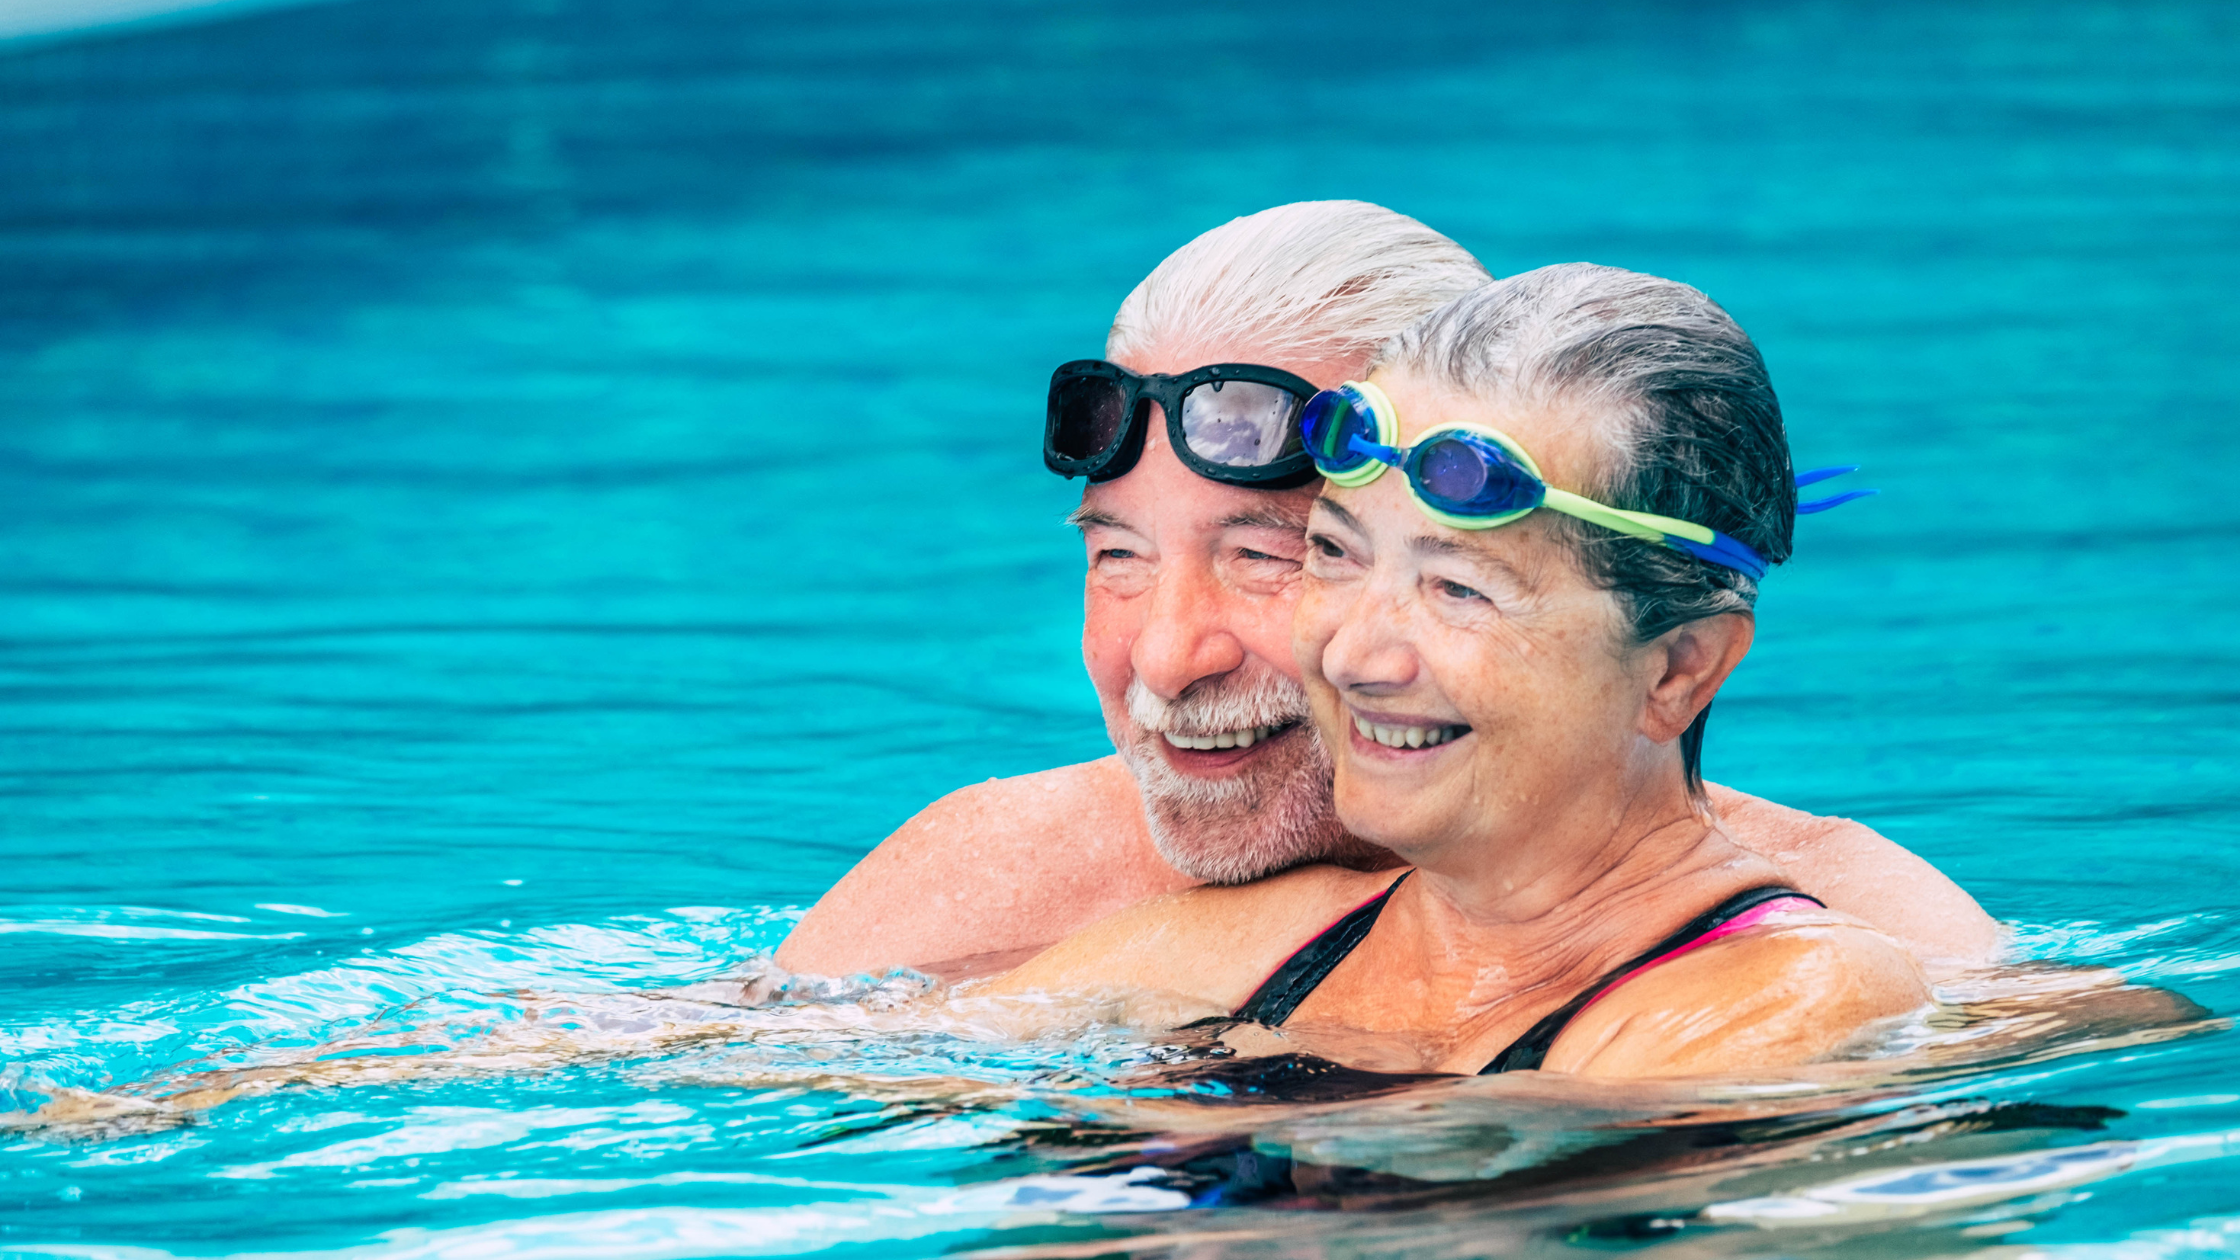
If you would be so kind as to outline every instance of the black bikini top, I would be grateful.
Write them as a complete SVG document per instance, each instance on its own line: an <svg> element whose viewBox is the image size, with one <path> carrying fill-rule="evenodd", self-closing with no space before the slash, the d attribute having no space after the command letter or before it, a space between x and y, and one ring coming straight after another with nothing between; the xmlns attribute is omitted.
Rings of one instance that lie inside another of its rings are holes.
<svg viewBox="0 0 2240 1260"><path fill-rule="evenodd" d="M1616 968L1536 1024L1492 1060L1479 1074L1540 1068L1550 1046L1569 1022L1597 998L1645 967L1747 925L1734 922L1771 902L1794 899L1824 906L1815 898L1786 886L1768 885L1742 891L1722 901L1655 945ZM1412 872L1404 873L1380 895L1345 915L1294 953L1235 1011L1235 1017L1280 1027L1298 1007L1368 935L1390 897Z"/></svg>

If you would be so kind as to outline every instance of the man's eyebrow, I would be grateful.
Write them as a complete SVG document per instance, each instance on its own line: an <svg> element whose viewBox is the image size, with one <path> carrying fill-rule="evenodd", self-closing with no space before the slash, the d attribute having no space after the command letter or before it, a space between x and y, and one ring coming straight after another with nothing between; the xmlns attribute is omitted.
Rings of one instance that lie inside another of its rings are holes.
<svg viewBox="0 0 2240 1260"><path fill-rule="evenodd" d="M1223 528L1262 528L1301 533L1305 527L1305 514L1286 513L1269 509L1255 509L1226 515L1218 524Z"/></svg>
<svg viewBox="0 0 2240 1260"><path fill-rule="evenodd" d="M1066 516L1065 523L1070 526L1085 530L1091 527L1103 527L1123 529L1128 528L1119 517L1105 511L1084 506L1075 509Z"/></svg>

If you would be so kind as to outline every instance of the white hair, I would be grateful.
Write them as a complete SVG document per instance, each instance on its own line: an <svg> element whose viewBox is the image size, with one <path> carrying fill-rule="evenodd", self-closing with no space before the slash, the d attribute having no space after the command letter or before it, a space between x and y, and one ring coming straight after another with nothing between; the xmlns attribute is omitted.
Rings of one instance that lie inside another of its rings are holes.
<svg viewBox="0 0 2240 1260"><path fill-rule="evenodd" d="M1317 362L1366 356L1434 309L1492 279L1482 264L1456 243L1409 217L1360 201L1294 202L1233 220L1200 235L1167 257L1123 301L1107 339L1107 358L1124 362L1157 346L1244 345L1262 357Z"/></svg>

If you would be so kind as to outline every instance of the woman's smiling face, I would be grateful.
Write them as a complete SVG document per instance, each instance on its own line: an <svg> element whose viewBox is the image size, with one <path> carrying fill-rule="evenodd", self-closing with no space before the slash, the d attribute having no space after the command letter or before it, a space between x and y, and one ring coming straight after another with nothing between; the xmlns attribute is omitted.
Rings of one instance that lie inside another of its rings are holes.
<svg viewBox="0 0 2240 1260"><path fill-rule="evenodd" d="M1629 782L1639 782L1656 765L1656 743L1644 734L1644 707L1663 666L1633 642L1616 598L1590 582L1543 512L1490 530L1461 530L1435 523L1418 510L1398 469L1363 487L1328 487L1314 506L1294 644L1317 722L1336 762L1336 806L1349 830L1417 861L1433 860L1455 842L1506 849L1578 810L1624 810ZM1532 453L1553 486L1582 487L1595 444L1590 430L1555 413L1503 413L1404 376L1378 377L1400 415L1403 447L1434 425L1463 421L1500 429Z"/></svg>

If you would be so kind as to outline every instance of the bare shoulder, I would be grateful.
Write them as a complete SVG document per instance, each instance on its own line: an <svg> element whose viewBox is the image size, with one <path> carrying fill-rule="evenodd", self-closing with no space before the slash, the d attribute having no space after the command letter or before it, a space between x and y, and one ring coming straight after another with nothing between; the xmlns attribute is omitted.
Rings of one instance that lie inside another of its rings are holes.
<svg viewBox="0 0 2240 1260"><path fill-rule="evenodd" d="M1614 990L1571 1024L1551 1047L1546 1066L1553 1070L1612 1077L1675 1076L1798 1065L1825 1058L1876 1022L1918 1010L1931 1000L1926 981L1910 954L1882 934L1841 914L1817 911L1784 915L1686 954Z"/></svg>
<svg viewBox="0 0 2240 1260"><path fill-rule="evenodd" d="M2001 938L1998 926L1964 889L1928 862L1861 823L1840 817L1818 816L1720 786L1706 785L1722 824L1735 841L1780 865L1799 889L1887 934L1925 963L1943 969L1962 969L1986 964L1997 953Z"/></svg>
<svg viewBox="0 0 2240 1260"><path fill-rule="evenodd" d="M1364 873L1324 865L1299 868L1246 885L1196 888L1161 896L1121 910L1048 950L980 992L993 994L1082 992L1104 987L1177 992L1234 1009L1293 952L1352 908L1380 892L1395 878L1391 871Z"/></svg>
<svg viewBox="0 0 2240 1260"><path fill-rule="evenodd" d="M1125 905L1193 883L1160 859L1146 831L1132 778L1115 757L1011 778L990 780L951 792L917 814L871 852L819 901L778 951L779 964L798 972L837 974L895 965L921 965L965 956L1044 946Z"/></svg>

